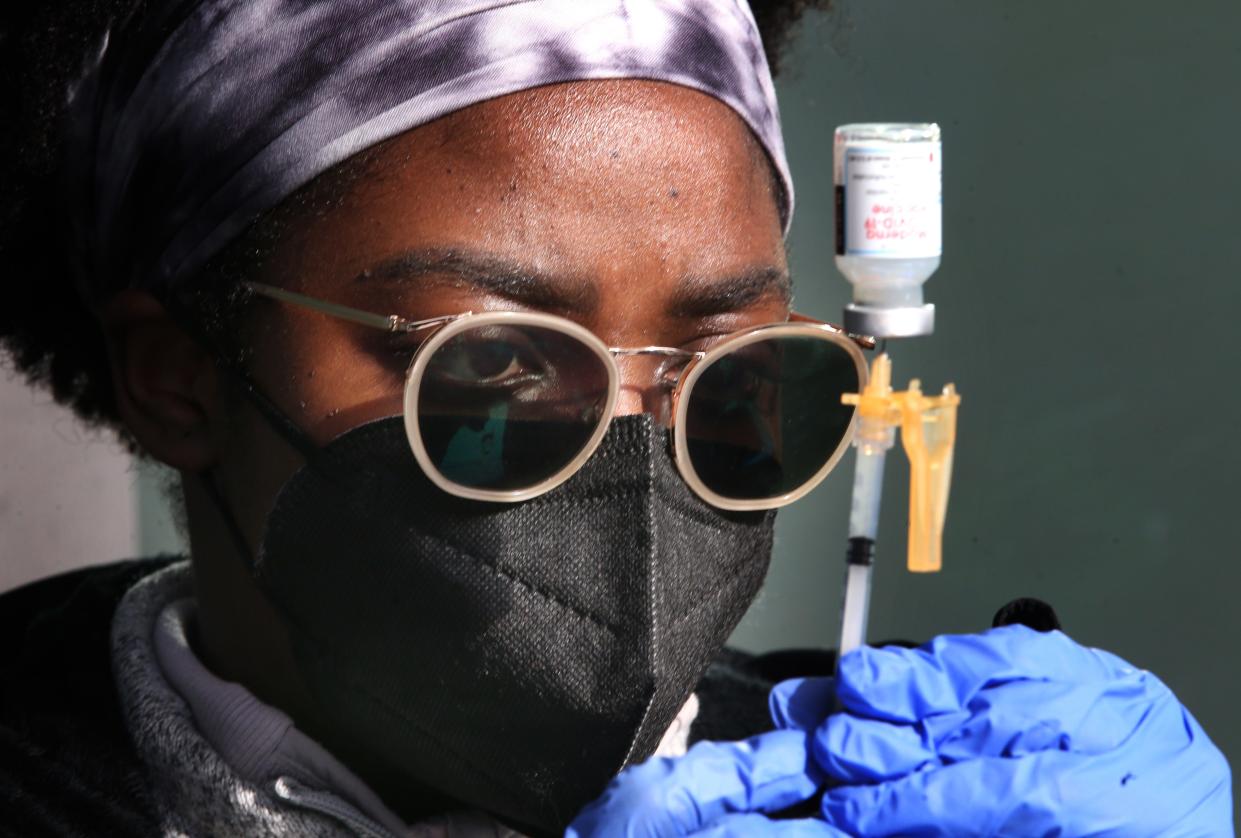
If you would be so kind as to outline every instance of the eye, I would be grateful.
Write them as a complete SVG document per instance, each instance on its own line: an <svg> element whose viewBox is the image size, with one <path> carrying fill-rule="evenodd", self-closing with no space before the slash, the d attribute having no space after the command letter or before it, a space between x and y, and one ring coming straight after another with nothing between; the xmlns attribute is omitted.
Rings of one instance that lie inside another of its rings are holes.
<svg viewBox="0 0 1241 838"><path fill-rule="evenodd" d="M521 374L522 366L518 351L509 343L501 341L476 339L457 344L446 358L452 362L441 366L440 373L449 373L460 379L485 384L491 384L506 380Z"/></svg>
<svg viewBox="0 0 1241 838"><path fill-rule="evenodd" d="M439 383L464 387L509 388L524 387L544 382L554 375L554 369L521 330L503 326L487 326L467 330L455 336L436 349L427 366L425 374L436 379Z"/></svg>

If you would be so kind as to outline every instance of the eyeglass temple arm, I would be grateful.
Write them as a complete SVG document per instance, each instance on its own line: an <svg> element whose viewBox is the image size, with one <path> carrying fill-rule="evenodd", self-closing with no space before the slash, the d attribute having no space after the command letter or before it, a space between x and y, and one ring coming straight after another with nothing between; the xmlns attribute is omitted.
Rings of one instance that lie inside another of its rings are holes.
<svg viewBox="0 0 1241 838"><path fill-rule="evenodd" d="M262 283L246 281L243 285L255 293L370 327L392 332L410 332L447 323L463 315L448 315L414 321L395 315L382 315L330 302ZM875 349L875 338L851 333L835 325L795 312L790 312L790 321L824 326L850 339L864 349ZM702 353L697 353L665 347L642 347L632 348L610 347L610 351L618 355L655 354L682 354L701 357Z"/></svg>
<svg viewBox="0 0 1241 838"><path fill-rule="evenodd" d="M244 281L243 285L253 292L269 298L289 303L363 325L391 332L410 332L446 323L462 315L448 315L415 321L411 321L398 315L382 315L322 300L262 283Z"/></svg>
<svg viewBox="0 0 1241 838"><path fill-rule="evenodd" d="M863 349L875 349L876 341L874 337L856 334L849 332L837 325L816 319L794 311L790 313L789 318L791 322L801 322L816 325L824 326L841 335L848 338Z"/></svg>

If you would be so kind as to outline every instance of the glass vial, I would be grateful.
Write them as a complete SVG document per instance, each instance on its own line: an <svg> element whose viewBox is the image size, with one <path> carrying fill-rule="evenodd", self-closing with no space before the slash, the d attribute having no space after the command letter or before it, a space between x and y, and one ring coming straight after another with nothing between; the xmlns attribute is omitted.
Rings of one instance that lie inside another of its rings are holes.
<svg viewBox="0 0 1241 838"><path fill-rule="evenodd" d="M853 304L846 309L845 319L848 329L880 337L896 337L930 333L933 329L934 306L924 304L922 285L939 266L942 252L942 150L939 126L933 123L875 123L843 125L836 129L834 141L834 179L836 195L836 265L853 286Z"/></svg>

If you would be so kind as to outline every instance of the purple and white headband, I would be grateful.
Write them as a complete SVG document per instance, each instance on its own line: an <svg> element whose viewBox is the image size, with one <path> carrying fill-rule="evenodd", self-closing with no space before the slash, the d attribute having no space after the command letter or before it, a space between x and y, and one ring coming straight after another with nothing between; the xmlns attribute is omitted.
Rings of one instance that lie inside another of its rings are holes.
<svg viewBox="0 0 1241 838"><path fill-rule="evenodd" d="M142 18L121 29L126 43L108 45L73 95L68 170L84 287L92 296L126 286L164 291L191 276L258 217L318 175L366 148L461 108L506 94L558 82L592 79L639 78L672 82L707 93L733 108L751 128L780 175L782 220L787 230L793 196L772 80L755 22L743 0L178 0L146 4Z"/></svg>

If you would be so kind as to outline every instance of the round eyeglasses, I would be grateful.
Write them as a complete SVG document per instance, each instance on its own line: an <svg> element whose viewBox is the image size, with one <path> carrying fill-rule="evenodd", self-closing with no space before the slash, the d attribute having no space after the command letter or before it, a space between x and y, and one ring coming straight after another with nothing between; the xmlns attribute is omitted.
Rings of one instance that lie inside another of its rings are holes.
<svg viewBox="0 0 1241 838"><path fill-rule="evenodd" d="M760 510L781 507L805 495L828 474L846 450L856 423L855 407L841 403L842 394L862 392L868 371L857 342L833 326L809 321L790 321L752 327L722 337L701 352L671 347L609 347L590 331L571 320L543 313L503 311L459 314L421 320L371 313L259 283L245 283L257 294L386 331L429 333L416 350L404 379L404 423L413 454L431 481L450 494L475 500L520 502L550 491L573 475L598 447L613 417L621 384L616 357L657 356L657 382L670 390L673 457L683 480L707 503L726 510Z"/></svg>

